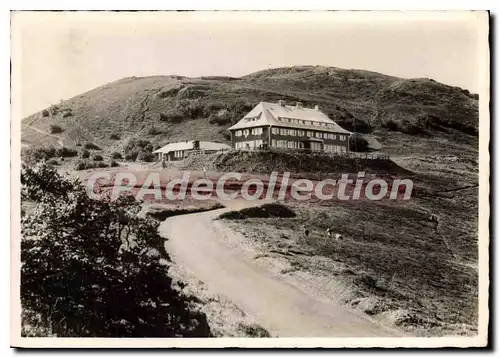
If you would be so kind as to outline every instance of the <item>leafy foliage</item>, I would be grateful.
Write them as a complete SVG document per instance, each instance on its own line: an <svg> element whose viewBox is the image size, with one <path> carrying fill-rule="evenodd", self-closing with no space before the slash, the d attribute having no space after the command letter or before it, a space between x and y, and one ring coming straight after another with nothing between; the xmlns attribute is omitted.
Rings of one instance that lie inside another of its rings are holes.
<svg viewBox="0 0 500 358"><path fill-rule="evenodd" d="M136 139L132 138L134 139L130 139L124 147L124 158L127 160L133 161L137 160L141 161L150 162L154 161L156 157L152 152L154 147L152 143L148 140Z"/></svg>
<svg viewBox="0 0 500 358"><path fill-rule="evenodd" d="M349 137L348 146L349 144L349 149L350 151L359 152L363 152L368 151L369 147L369 144L367 140L359 135L353 135Z"/></svg>
<svg viewBox="0 0 500 358"><path fill-rule="evenodd" d="M78 153L76 149L65 147L61 147L56 150L56 156L63 157L73 157L77 156Z"/></svg>
<svg viewBox="0 0 500 358"><path fill-rule="evenodd" d="M85 149L81 152L80 156L81 158L86 159L90 157L90 151L86 149Z"/></svg>
<svg viewBox="0 0 500 358"><path fill-rule="evenodd" d="M88 142L84 144L84 148L88 150L99 150L100 148L96 145L94 143Z"/></svg>
<svg viewBox="0 0 500 358"><path fill-rule="evenodd" d="M63 132L63 128L57 125L51 125L50 128L50 132L51 134L55 134L62 133Z"/></svg>
<svg viewBox="0 0 500 358"><path fill-rule="evenodd" d="M41 147L37 148L28 148L22 150L22 156L27 163L36 163L44 160L48 160L57 156L57 152L56 148L52 147Z"/></svg>
<svg viewBox="0 0 500 358"><path fill-rule="evenodd" d="M56 170L45 164L32 168L22 168L22 199L36 201L35 209L22 217L21 272L21 301L24 309L38 314L42 322L57 336L98 337L151 337L210 336L210 331L204 315L193 308L194 297L186 296L174 285L174 281L168 274L168 257L154 222L137 216L140 206L132 197L122 197L112 202L105 194L98 193L99 199L90 198L85 189L76 179L72 181L60 177Z"/></svg>

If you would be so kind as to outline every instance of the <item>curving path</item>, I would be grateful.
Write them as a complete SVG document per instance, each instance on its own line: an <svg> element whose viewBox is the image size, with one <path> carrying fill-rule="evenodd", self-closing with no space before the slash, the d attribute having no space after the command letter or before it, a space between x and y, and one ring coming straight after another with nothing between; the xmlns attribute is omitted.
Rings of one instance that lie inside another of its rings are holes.
<svg viewBox="0 0 500 358"><path fill-rule="evenodd" d="M209 290L225 296L247 314L252 316L275 337L338 337L395 336L394 332L390 331L359 313L351 310L338 303L313 296L286 282L278 276L258 265L241 250L228 244L214 226L212 220L228 208L213 211L170 217L160 225L160 234L169 239L166 243L166 247L173 260L185 267L197 278L205 283ZM242 235L229 230L230 235Z"/></svg>

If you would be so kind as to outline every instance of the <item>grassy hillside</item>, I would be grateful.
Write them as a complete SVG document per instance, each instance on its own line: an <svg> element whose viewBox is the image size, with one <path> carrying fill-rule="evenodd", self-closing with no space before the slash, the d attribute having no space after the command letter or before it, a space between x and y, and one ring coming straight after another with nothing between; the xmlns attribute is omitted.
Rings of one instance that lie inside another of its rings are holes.
<svg viewBox="0 0 500 358"><path fill-rule="evenodd" d="M319 105L324 112L346 129L368 134L382 143L382 149L392 139L403 135L411 137L418 135L427 140L442 139L447 142L464 144L473 149L477 143L478 113L478 97L463 89L442 84L429 79L403 79L361 70L346 70L330 67L310 66L265 70L239 78L221 77L188 78L177 76L131 77L110 83L62 102L24 119L22 123L22 140L24 144L40 146L48 144L74 146L78 143L93 142L106 151L119 150L131 138L147 139L158 145L173 141L191 139L225 141L229 139L226 129L260 101L277 101L282 99L290 103L301 101L307 106ZM59 134L51 132L51 125L59 126L62 130Z"/></svg>

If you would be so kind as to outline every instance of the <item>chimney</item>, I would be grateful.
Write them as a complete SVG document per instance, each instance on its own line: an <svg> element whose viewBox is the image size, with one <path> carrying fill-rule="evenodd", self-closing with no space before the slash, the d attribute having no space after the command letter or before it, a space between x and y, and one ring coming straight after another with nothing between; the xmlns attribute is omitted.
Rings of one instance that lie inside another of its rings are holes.
<svg viewBox="0 0 500 358"><path fill-rule="evenodd" d="M302 103L300 102L296 102L296 108L302 108Z"/></svg>
<svg viewBox="0 0 500 358"><path fill-rule="evenodd" d="M283 100L279 100L278 103L280 106L284 106L284 101Z"/></svg>
<svg viewBox="0 0 500 358"><path fill-rule="evenodd" d="M315 105L314 109L317 111L319 111L319 106L317 105Z"/></svg>

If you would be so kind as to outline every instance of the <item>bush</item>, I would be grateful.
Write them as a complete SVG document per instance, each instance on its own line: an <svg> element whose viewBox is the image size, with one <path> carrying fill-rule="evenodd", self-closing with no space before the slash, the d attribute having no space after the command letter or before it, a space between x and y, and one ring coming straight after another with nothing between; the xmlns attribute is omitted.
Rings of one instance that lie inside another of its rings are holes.
<svg viewBox="0 0 500 358"><path fill-rule="evenodd" d="M100 148L96 145L90 142L88 142L84 144L84 148L90 150L100 150Z"/></svg>
<svg viewBox="0 0 500 358"><path fill-rule="evenodd" d="M157 159L156 155L150 152L141 151L138 155L136 160L146 162L153 162Z"/></svg>
<svg viewBox="0 0 500 358"><path fill-rule="evenodd" d="M153 150L153 145L150 141L146 140L136 139L130 139L124 147L124 151L125 155L124 156L126 160L133 161L137 160L149 162L155 161L155 155L151 153Z"/></svg>
<svg viewBox="0 0 500 358"><path fill-rule="evenodd" d="M229 131L225 130L224 130L220 132L224 139L229 140L231 139L231 135Z"/></svg>
<svg viewBox="0 0 500 358"><path fill-rule="evenodd" d="M349 150L355 152L363 152L368 151L369 147L369 145L368 141L364 138L358 135L351 135L348 140Z"/></svg>
<svg viewBox="0 0 500 358"><path fill-rule="evenodd" d="M53 115L57 115L59 111L59 107L56 105L53 106L49 109L51 114Z"/></svg>
<svg viewBox="0 0 500 358"><path fill-rule="evenodd" d="M52 147L41 147L39 148L29 148L25 150L23 150L23 156L25 159L27 163L36 163L43 160L47 160L57 156L56 154L57 152L56 148Z"/></svg>
<svg viewBox="0 0 500 358"><path fill-rule="evenodd" d="M47 164L52 165L57 165L59 164L57 160L55 159L49 159L51 160L47 161Z"/></svg>
<svg viewBox="0 0 500 358"><path fill-rule="evenodd" d="M63 111L63 113L62 117L64 118L73 116L72 110L71 109L67 109Z"/></svg>
<svg viewBox="0 0 500 358"><path fill-rule="evenodd" d="M111 160L109 166L110 167L118 167L119 165L119 163L114 160Z"/></svg>
<svg viewBox="0 0 500 358"><path fill-rule="evenodd" d="M118 152L114 152L112 153L111 154L111 158L114 159L122 159L122 155Z"/></svg>
<svg viewBox="0 0 500 358"><path fill-rule="evenodd" d="M135 151L131 152L130 152L126 154L125 155L125 160L130 161L135 161L137 159L139 152Z"/></svg>
<svg viewBox="0 0 500 358"><path fill-rule="evenodd" d="M292 210L285 206L281 204L275 203L271 203L255 207L246 208L239 211L230 211L222 214L218 217L221 219L239 220L249 218L271 218L269 217L288 218L295 217L296 215Z"/></svg>
<svg viewBox="0 0 500 358"><path fill-rule="evenodd" d="M124 151L127 152L138 150L152 151L153 149L153 145L150 141L146 140L138 139L130 139L124 147Z"/></svg>
<svg viewBox="0 0 500 358"><path fill-rule="evenodd" d="M88 169L88 165L89 163L85 161L80 161L78 162L77 162L75 166L75 170L79 171L80 170L84 170Z"/></svg>
<svg viewBox="0 0 500 358"><path fill-rule="evenodd" d="M44 117L48 117L50 114L50 112L46 109L42 111L42 116Z"/></svg>
<svg viewBox="0 0 500 358"><path fill-rule="evenodd" d="M77 156L78 153L76 149L65 147L61 147L56 150L56 155L60 157L73 157Z"/></svg>
<svg viewBox="0 0 500 358"><path fill-rule="evenodd" d="M151 127L149 128L147 133L150 135L157 135L162 133L162 131L161 131L155 127Z"/></svg>
<svg viewBox="0 0 500 358"><path fill-rule="evenodd" d="M115 140L119 140L120 138L121 137L117 134L111 134L110 137L110 139Z"/></svg>
<svg viewBox="0 0 500 358"><path fill-rule="evenodd" d="M115 201L103 196L98 199L90 198L86 192L86 188L75 179L71 181L63 178L50 166L23 169L21 175L23 200L36 200L36 209L28 215L24 214L21 227L21 304L24 311L32 312L40 317L40 322L58 337L207 337L212 335L204 315L193 308L194 297L186 295L174 285L174 280L169 276L168 255L163 245L164 240L157 232L158 223L136 216L141 207L132 197L122 197Z"/></svg>
<svg viewBox="0 0 500 358"><path fill-rule="evenodd" d="M103 159L102 155L98 154L94 154L92 158L95 161L102 161Z"/></svg>
<svg viewBox="0 0 500 358"><path fill-rule="evenodd" d="M239 211L229 211L219 215L219 219L237 220L241 220L246 219L246 217L242 215Z"/></svg>
<svg viewBox="0 0 500 358"><path fill-rule="evenodd" d="M232 115L227 111L224 112L216 114L211 114L209 118L209 123L221 126L229 124L233 123L232 122Z"/></svg>
<svg viewBox="0 0 500 358"><path fill-rule="evenodd" d="M84 159L86 159L90 157L90 151L89 151L85 149L80 153L80 157Z"/></svg>
<svg viewBox="0 0 500 358"><path fill-rule="evenodd" d="M50 128L50 132L51 134L55 134L62 133L63 131L62 127L61 127L57 125L51 125Z"/></svg>
<svg viewBox="0 0 500 358"><path fill-rule="evenodd" d="M386 128L391 131L399 131L399 127L397 123L393 120L389 120L385 122L384 121L383 126Z"/></svg>

